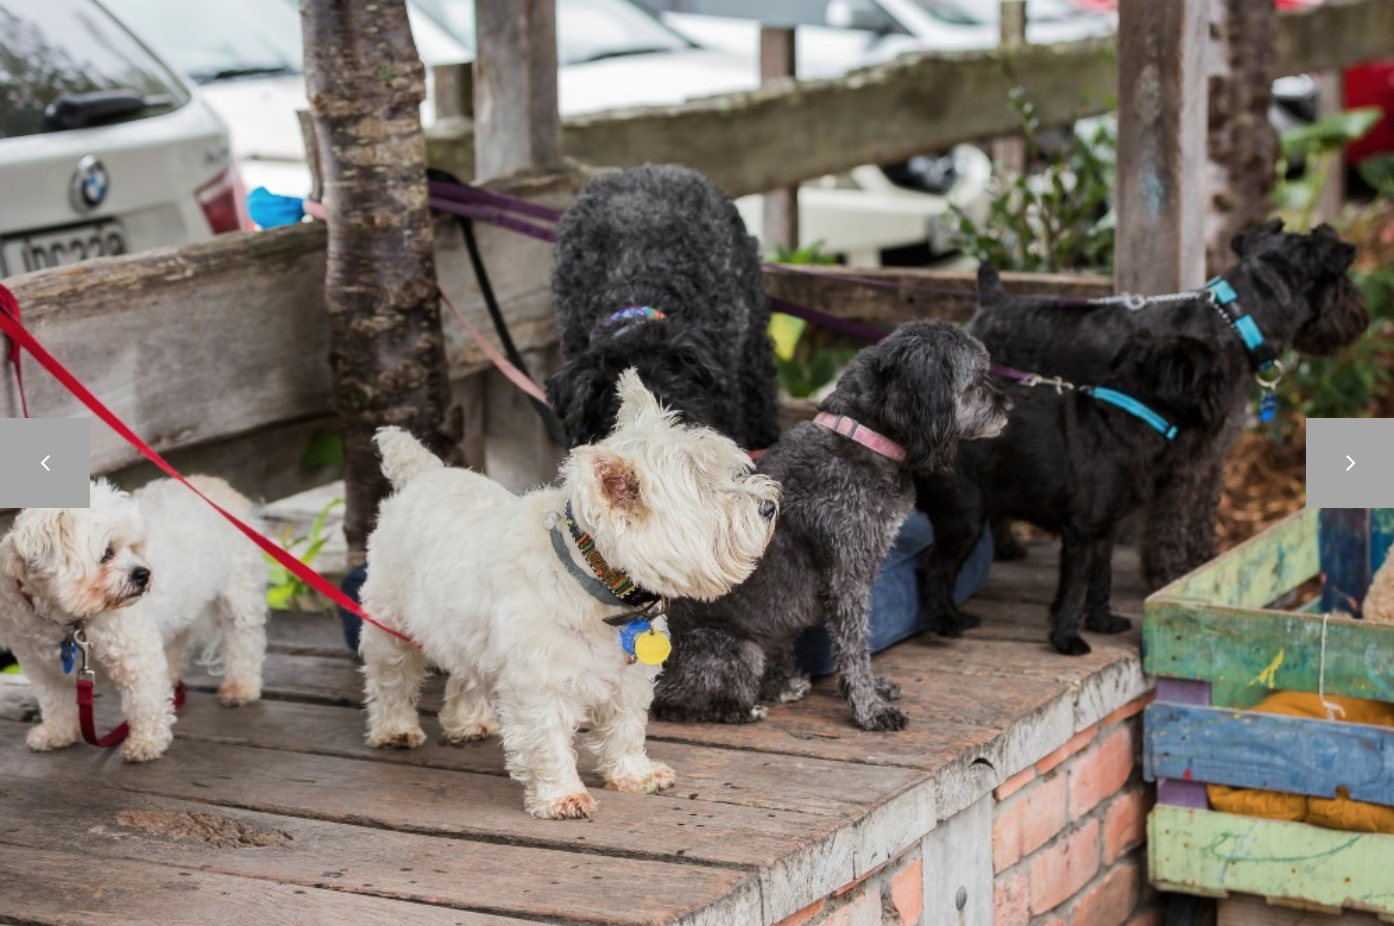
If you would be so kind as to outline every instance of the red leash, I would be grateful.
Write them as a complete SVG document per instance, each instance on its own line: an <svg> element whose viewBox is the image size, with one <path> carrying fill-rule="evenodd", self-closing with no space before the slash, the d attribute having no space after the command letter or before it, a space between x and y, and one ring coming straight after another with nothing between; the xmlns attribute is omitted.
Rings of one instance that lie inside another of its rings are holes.
<svg viewBox="0 0 1394 926"><path fill-rule="evenodd" d="M78 662L77 700L81 733L85 743L101 748L110 748L123 742L129 734L129 725L124 721L104 736L99 736L96 731L93 707L94 702L95 674L90 665L89 646L84 630L80 628L72 633L64 645L64 666L65 673L74 667L69 657ZM182 681L176 684L173 700L173 708L177 711L185 704L185 690Z"/></svg>
<svg viewBox="0 0 1394 926"><path fill-rule="evenodd" d="M21 407L25 418L30 418L24 386L19 345L18 341L11 337L7 359L14 367ZM16 326L21 325L21 314L19 304L11 292L0 284L0 318L11 319Z"/></svg>
<svg viewBox="0 0 1394 926"><path fill-rule="evenodd" d="M403 634L378 622L369 616L351 599L325 578L203 494L98 399L65 367L44 348L20 322L18 304L11 292L0 283L0 306L7 310L0 313L0 329L14 345L10 357L18 372L19 347L25 350L90 410L167 475L181 483L215 510L268 555L318 592L378 629L419 648L419 644Z"/></svg>

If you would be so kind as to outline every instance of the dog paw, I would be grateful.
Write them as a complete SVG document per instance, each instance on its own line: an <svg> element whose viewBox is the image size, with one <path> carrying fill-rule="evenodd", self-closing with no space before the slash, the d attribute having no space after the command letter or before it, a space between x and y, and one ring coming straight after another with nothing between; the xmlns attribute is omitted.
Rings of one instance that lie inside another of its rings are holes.
<svg viewBox="0 0 1394 926"><path fill-rule="evenodd" d="M219 703L226 707L239 707L259 700L261 696L261 689L259 684L252 684L244 682L229 680L220 685L216 693L216 697Z"/></svg>
<svg viewBox="0 0 1394 926"><path fill-rule="evenodd" d="M909 719L907 715L896 707L883 703L874 706L864 714L859 713L856 719L858 726L867 731L882 732L900 731L906 728Z"/></svg>
<svg viewBox="0 0 1394 926"><path fill-rule="evenodd" d="M1076 633L1069 633L1065 634L1052 634L1050 638L1052 644L1058 652L1065 655L1074 656L1086 655L1092 652L1090 645L1080 636Z"/></svg>
<svg viewBox="0 0 1394 926"><path fill-rule="evenodd" d="M1018 561L1028 557L1028 551L1025 545L1011 535L1000 537L994 533L993 553L995 561L1002 562Z"/></svg>
<svg viewBox="0 0 1394 926"><path fill-rule="evenodd" d="M75 724L71 730L60 729L58 725L47 723L42 723L29 731L26 738L26 742L29 748L34 751L50 751L71 745L77 741L79 735Z"/></svg>
<svg viewBox="0 0 1394 926"><path fill-rule="evenodd" d="M811 690L812 685L810 679L803 675L796 675L789 678L784 688L777 696L777 700L782 703L792 703L802 700Z"/></svg>
<svg viewBox="0 0 1394 926"><path fill-rule="evenodd" d="M606 779L606 788L623 792L655 794L672 788L677 780L674 771L669 767L660 763L655 763L649 773L644 776L636 776L632 775Z"/></svg>
<svg viewBox="0 0 1394 926"><path fill-rule="evenodd" d="M456 746L470 742L483 740L494 736L498 731L497 723L476 722L468 724L458 730L444 730L440 742L445 745Z"/></svg>
<svg viewBox="0 0 1394 926"><path fill-rule="evenodd" d="M883 698L889 701L899 700L902 695L902 689L897 683L885 678L875 678L875 687L878 694Z"/></svg>
<svg viewBox="0 0 1394 926"><path fill-rule="evenodd" d="M545 819L568 820L590 820L596 810L596 803L591 795L585 790L553 800L544 802L528 807L528 811L534 816Z"/></svg>
<svg viewBox="0 0 1394 926"><path fill-rule="evenodd" d="M122 759L129 763L147 762L158 758L165 753L172 739L172 731L165 731L147 736L129 735L123 744L121 750Z"/></svg>
<svg viewBox="0 0 1394 926"><path fill-rule="evenodd" d="M1102 634L1115 634L1125 632L1131 629L1133 625L1130 619L1107 612L1100 614L1087 616L1084 622L1085 629Z"/></svg>
<svg viewBox="0 0 1394 926"><path fill-rule="evenodd" d="M391 732L369 735L366 739L367 745L374 748L401 749L411 749L418 748L427 741L424 733L419 727L413 730Z"/></svg>
<svg viewBox="0 0 1394 926"><path fill-rule="evenodd" d="M982 619L978 616L969 612L959 611L957 614L959 624L964 629L971 629L980 627L982 624Z"/></svg>

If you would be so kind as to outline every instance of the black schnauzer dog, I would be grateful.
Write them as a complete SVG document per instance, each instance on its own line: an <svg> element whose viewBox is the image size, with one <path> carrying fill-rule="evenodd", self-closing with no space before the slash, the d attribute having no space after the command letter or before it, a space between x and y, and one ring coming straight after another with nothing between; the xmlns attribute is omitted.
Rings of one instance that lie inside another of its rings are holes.
<svg viewBox="0 0 1394 926"><path fill-rule="evenodd" d="M1230 246L1242 260L1220 277L1233 299L1226 306L1208 297L1135 311L1114 307L1061 307L1055 301L1007 298L1000 291L994 270L980 275L979 310L968 330L985 343L995 363L1079 382L1098 382L1108 371L1108 357L1134 332L1185 334L1223 348L1231 390L1223 432L1206 453L1157 473L1142 513L1143 571L1147 585L1156 589L1204 563L1215 555L1215 520L1222 484L1223 461L1245 426L1250 389L1246 371L1270 382L1281 371L1266 364L1290 346L1303 354L1326 355L1354 342L1366 329L1370 320L1360 292L1346 275L1356 251L1325 224L1309 234L1284 233L1278 220L1236 235ZM1005 524L994 524L994 537L1009 538Z"/></svg>
<svg viewBox="0 0 1394 926"><path fill-rule="evenodd" d="M1156 337L1140 331L1129 337L1111 361L1109 372L1098 385L1054 387L1047 382L1011 386L1012 413L1003 435L997 440L962 444L953 474L917 479L917 503L934 524L934 544L927 554L921 581L925 609L934 632L955 638L979 620L956 609L952 595L956 575L976 545L989 517L1022 519L1062 536L1059 582L1050 613L1050 641L1061 654L1078 655L1091 652L1078 627L1104 634L1129 630L1131 622L1110 612L1111 564L1115 529L1120 520L1143 505L1148 490L1142 475L1176 468L1210 451L1228 414L1235 370L1226 362L1223 348L1197 339L1174 335Z"/></svg>
<svg viewBox="0 0 1394 926"><path fill-rule="evenodd" d="M770 317L757 247L731 201L702 174L676 165L649 165L608 173L589 184L558 225L552 287L564 364L547 382L548 397L574 444L602 438L613 428L617 406L615 382L626 368L636 367L645 386L667 407L682 413L687 421L719 430L747 449L765 449L779 437L776 367L768 327Z"/></svg>
<svg viewBox="0 0 1394 926"><path fill-rule="evenodd" d="M989 375L987 353L978 342L954 326L935 321L904 324L882 342L861 352L846 368L835 391L822 403L819 418L790 429L759 462L759 470L782 483L781 521L759 566L747 581L716 602L673 601L668 618L674 651L657 683L653 712L658 718L683 721L751 722L766 715L759 701L794 700L808 691L808 681L795 670L792 645L803 630L827 620L842 695L850 702L857 725L868 730L902 730L908 718L887 701L899 695L896 685L873 678L868 643L870 591L880 565L915 499L913 477L944 471L953 465L959 441L996 436L1007 420L1008 403Z"/></svg>

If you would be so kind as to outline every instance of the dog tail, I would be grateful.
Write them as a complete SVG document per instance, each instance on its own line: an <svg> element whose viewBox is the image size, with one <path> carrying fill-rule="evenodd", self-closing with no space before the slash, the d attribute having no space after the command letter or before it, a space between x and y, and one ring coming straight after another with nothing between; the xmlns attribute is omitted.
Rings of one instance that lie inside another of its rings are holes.
<svg viewBox="0 0 1394 926"><path fill-rule="evenodd" d="M377 431L374 438L382 458L383 472L395 489L400 489L421 473L444 467L442 461L429 451L415 438L405 430L395 427L384 427Z"/></svg>

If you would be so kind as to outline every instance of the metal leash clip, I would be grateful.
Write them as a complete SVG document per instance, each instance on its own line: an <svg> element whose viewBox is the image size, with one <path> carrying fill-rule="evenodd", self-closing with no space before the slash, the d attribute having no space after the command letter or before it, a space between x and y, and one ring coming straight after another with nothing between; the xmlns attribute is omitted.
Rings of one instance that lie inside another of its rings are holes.
<svg viewBox="0 0 1394 926"><path fill-rule="evenodd" d="M69 638L78 656L78 678L84 678L90 681L95 679L95 672L90 666L90 655L89 650L91 645L86 636L83 628L79 627L72 632Z"/></svg>
<svg viewBox="0 0 1394 926"><path fill-rule="evenodd" d="M1060 376L1048 377L1033 373L1022 380L1023 386L1032 387L1043 385L1053 387L1058 394L1062 394L1065 389L1076 389L1073 383L1066 381Z"/></svg>

